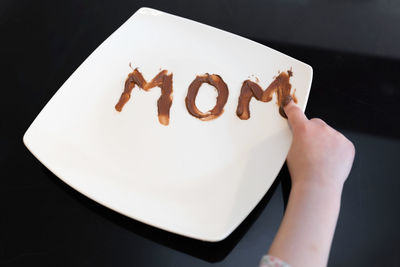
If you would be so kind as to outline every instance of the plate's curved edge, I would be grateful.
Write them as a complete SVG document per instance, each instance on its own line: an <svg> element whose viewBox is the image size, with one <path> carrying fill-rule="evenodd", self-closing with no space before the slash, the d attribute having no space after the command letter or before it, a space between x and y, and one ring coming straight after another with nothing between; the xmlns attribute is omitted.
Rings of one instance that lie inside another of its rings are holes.
<svg viewBox="0 0 400 267"><path fill-rule="evenodd" d="M313 77L313 70L312 66L308 65L310 64L303 63L308 69L310 73L310 76L308 86L307 93L305 98L304 107L302 107L303 112L305 112L307 105L311 89Z"/></svg>

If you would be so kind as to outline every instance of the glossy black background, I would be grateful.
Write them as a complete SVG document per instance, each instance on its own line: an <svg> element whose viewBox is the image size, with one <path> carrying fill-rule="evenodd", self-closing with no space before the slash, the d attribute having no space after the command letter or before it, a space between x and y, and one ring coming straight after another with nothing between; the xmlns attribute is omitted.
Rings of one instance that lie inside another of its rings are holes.
<svg viewBox="0 0 400 267"><path fill-rule="evenodd" d="M314 69L314 79L306 113L310 117L320 117L345 134L356 145L357 153L352 172L345 186L341 212L332 248L329 266L400 266L399 169L400 134L398 105L400 98L400 3L394 0L368 0L313 1L309 0L247 1L210 0L194 2L180 0L160 1L21 1L1 0L0 5L1 116L0 133L0 266L257 266L259 259L267 250L281 220L290 185L287 171L284 166L277 180L260 203L242 225L227 239L218 243L206 243L181 237L153 228L120 215L92 201L68 187L38 162L23 145L22 136L37 114L62 84L93 50L141 6L152 7L192 19L239 34L272 47L310 64Z"/></svg>

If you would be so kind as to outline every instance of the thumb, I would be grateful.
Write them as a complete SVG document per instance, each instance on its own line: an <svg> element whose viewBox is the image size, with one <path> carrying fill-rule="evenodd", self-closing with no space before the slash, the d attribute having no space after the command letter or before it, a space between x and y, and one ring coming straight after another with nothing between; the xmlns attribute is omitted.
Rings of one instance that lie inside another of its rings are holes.
<svg viewBox="0 0 400 267"><path fill-rule="evenodd" d="M306 123L308 120L304 113L303 112L292 100L285 106L283 108L287 116L289 124L291 127L293 131L300 126Z"/></svg>

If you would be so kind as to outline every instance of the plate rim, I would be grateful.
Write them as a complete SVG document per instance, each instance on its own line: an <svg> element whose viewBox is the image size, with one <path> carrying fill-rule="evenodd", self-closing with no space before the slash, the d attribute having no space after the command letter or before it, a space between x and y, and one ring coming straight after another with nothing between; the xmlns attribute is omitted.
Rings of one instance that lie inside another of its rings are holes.
<svg viewBox="0 0 400 267"><path fill-rule="evenodd" d="M86 197L111 210L129 218L162 230L178 235L209 242L218 242L223 240L229 236L238 226L244 222L249 215L254 210L261 200L268 192L275 181L276 177L272 180L270 184L266 189L264 193L257 201L254 207L245 212L241 220L238 220L229 227L224 228L224 231L220 231L220 234L216 234L198 235L194 233L182 232L177 231L164 226L153 221L149 221L144 218L133 216L108 203L101 200L94 194L89 193L75 185L68 179L63 178L63 175L59 175L58 171L49 164L46 161L43 157L39 157L30 138L30 132L36 125L37 119L46 111L48 106L62 90L60 90L76 72L80 67L96 51L114 34L130 20L136 14L144 11L159 12L175 18L186 20L187 22L200 24L205 27L232 35L236 38L240 38L251 43L262 47L301 63L307 68L310 74L310 77L303 110L305 111L309 97L313 76L313 68L308 64L272 48L247 38L209 25L190 19L180 16L172 14L152 8L146 7L141 7L135 12L88 55L74 71L57 90L40 111L25 132L22 139L23 143L36 159L55 175L59 179L66 184ZM284 160L279 169L281 169L285 162Z"/></svg>

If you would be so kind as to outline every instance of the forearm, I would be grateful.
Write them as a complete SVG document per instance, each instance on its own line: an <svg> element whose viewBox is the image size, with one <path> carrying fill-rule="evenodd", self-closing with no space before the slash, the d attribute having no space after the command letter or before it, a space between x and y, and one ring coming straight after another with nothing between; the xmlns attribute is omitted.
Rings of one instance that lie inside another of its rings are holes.
<svg viewBox="0 0 400 267"><path fill-rule="evenodd" d="M326 266L339 212L342 187L328 186L317 184L300 184L293 185L290 195L288 205L282 223L269 251L269 254L280 258L295 267L300 267L305 266L309 267L318 266Z"/></svg>

